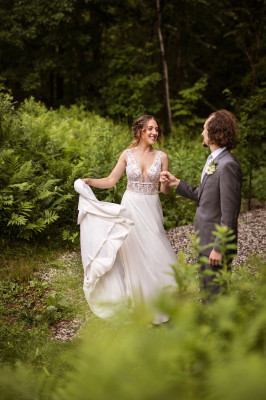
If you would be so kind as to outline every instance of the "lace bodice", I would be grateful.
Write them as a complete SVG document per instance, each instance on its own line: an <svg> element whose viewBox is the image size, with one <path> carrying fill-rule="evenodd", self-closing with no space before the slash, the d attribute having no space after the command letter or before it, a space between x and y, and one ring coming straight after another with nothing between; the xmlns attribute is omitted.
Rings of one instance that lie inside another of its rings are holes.
<svg viewBox="0 0 266 400"><path fill-rule="evenodd" d="M127 190L141 194L150 195L158 193L158 185L160 177L161 167L161 151L156 152L154 160L152 164L148 170L145 179L142 175L142 172L132 153L131 149L127 149L127 165L126 169L127 179Z"/></svg>

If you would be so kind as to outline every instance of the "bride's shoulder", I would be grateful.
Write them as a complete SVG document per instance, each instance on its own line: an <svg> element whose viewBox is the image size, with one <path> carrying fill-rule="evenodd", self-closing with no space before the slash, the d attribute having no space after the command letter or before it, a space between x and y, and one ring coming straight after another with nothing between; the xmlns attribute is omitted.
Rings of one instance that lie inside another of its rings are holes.
<svg viewBox="0 0 266 400"><path fill-rule="evenodd" d="M167 153L164 152L160 150L161 156L161 157L162 162L164 160L168 160L168 156Z"/></svg>
<svg viewBox="0 0 266 400"><path fill-rule="evenodd" d="M128 147L130 148L126 148L121 154L121 156L125 157L126 159L130 153L132 155L135 151L136 148Z"/></svg>
<svg viewBox="0 0 266 400"><path fill-rule="evenodd" d="M120 160L125 161L127 160L128 150L130 149L125 149L121 154L119 158Z"/></svg>

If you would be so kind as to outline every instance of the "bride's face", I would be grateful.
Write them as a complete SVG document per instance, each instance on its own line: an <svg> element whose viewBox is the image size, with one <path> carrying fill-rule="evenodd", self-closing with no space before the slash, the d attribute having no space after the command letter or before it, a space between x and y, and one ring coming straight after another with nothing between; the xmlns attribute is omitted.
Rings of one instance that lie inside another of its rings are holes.
<svg viewBox="0 0 266 400"><path fill-rule="evenodd" d="M143 131L141 137L141 139L147 143L147 144L152 145L155 143L158 137L158 125L156 121L152 119L150 119L147 123L146 127Z"/></svg>

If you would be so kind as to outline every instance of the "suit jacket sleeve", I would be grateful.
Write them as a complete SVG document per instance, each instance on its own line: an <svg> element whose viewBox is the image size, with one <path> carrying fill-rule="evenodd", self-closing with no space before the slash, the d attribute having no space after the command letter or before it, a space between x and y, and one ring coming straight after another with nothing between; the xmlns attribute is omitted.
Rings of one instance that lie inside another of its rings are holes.
<svg viewBox="0 0 266 400"><path fill-rule="evenodd" d="M192 200L196 202L198 202L198 197L199 187L194 187L186 182L184 181L180 181L180 182L176 189L176 193Z"/></svg>

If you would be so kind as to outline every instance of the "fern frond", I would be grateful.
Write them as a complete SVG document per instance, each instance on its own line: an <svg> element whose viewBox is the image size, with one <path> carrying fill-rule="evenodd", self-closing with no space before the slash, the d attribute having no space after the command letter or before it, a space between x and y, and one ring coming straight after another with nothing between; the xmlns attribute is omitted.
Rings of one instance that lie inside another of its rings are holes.
<svg viewBox="0 0 266 400"><path fill-rule="evenodd" d="M12 194L8 194L4 192L1 192L4 194L0 195L0 204L7 206L9 206L13 204L14 202L14 196Z"/></svg>
<svg viewBox="0 0 266 400"><path fill-rule="evenodd" d="M1 154L1 161L5 161L7 159L14 153L14 149L3 149L0 154Z"/></svg>
<svg viewBox="0 0 266 400"><path fill-rule="evenodd" d="M48 209L44 210L44 217L39 220L42 220L46 226L47 225L48 225L56 221L59 217L54 211L50 210L46 210Z"/></svg>
<svg viewBox="0 0 266 400"><path fill-rule="evenodd" d="M64 203L70 199L73 198L74 195L69 193L69 194L64 195L59 198L53 202L52 206L54 209L54 207L58 210L62 208L62 207L66 205Z"/></svg>
<svg viewBox="0 0 266 400"><path fill-rule="evenodd" d="M58 179L48 179L48 180L41 183L39 187L39 192L41 191L50 190L55 187L56 183L60 182L62 180Z"/></svg>
<svg viewBox="0 0 266 400"><path fill-rule="evenodd" d="M20 214L28 216L30 215L31 211L35 206L35 204L31 202L27 201L23 202L22 201L19 205L19 210Z"/></svg>
<svg viewBox="0 0 266 400"><path fill-rule="evenodd" d="M29 161L27 161L22 164L20 164L20 166L19 170L14 173L11 178L11 182L18 183L27 181L31 180L32 176L34 175L35 169L33 165L31 160Z"/></svg>
<svg viewBox="0 0 266 400"><path fill-rule="evenodd" d="M73 185L73 183L75 180L76 179L82 176L83 176L85 167L85 163L84 161L80 161L78 164L73 167L71 173L68 178L66 183L68 184L66 185Z"/></svg>
<svg viewBox="0 0 266 400"><path fill-rule="evenodd" d="M11 217L12 218L8 221L7 226L12 225L19 225L17 226L25 225L27 222L27 218L23 215L19 215L15 213L12 213Z"/></svg>
<svg viewBox="0 0 266 400"><path fill-rule="evenodd" d="M50 191L51 190L46 189L42 191L41 191L37 197L38 200L41 200L47 198L47 197L55 195L55 193Z"/></svg>
<svg viewBox="0 0 266 400"><path fill-rule="evenodd" d="M1 186L5 187L5 186L9 184L11 177L18 172L21 166L21 161L20 161L18 156L14 155L12 149L11 151L5 150L7 151L3 151L0 153L1 171L0 178Z"/></svg>
<svg viewBox="0 0 266 400"><path fill-rule="evenodd" d="M3 159L5 169L9 171L9 173L14 174L16 174L19 170L21 166L21 161L19 160L19 156L13 154L13 151L8 151L8 150L2 153L2 161Z"/></svg>
<svg viewBox="0 0 266 400"><path fill-rule="evenodd" d="M32 231L36 234L36 233L40 233L41 232L45 229L46 225L44 222L39 220L39 222L37 223L30 223L25 226L25 230Z"/></svg>
<svg viewBox="0 0 266 400"><path fill-rule="evenodd" d="M9 185L9 188L16 188L20 190L21 191L28 191L32 189L35 185L35 184L27 182L23 182L21 183L17 183Z"/></svg>
<svg viewBox="0 0 266 400"><path fill-rule="evenodd" d="M46 224L50 224L56 221L59 217L54 211L49 210L45 210L44 212L45 216L45 220Z"/></svg>
<svg viewBox="0 0 266 400"><path fill-rule="evenodd" d="M14 202L14 200L13 199L10 199L6 200L2 200L2 204L6 206L11 206Z"/></svg>

